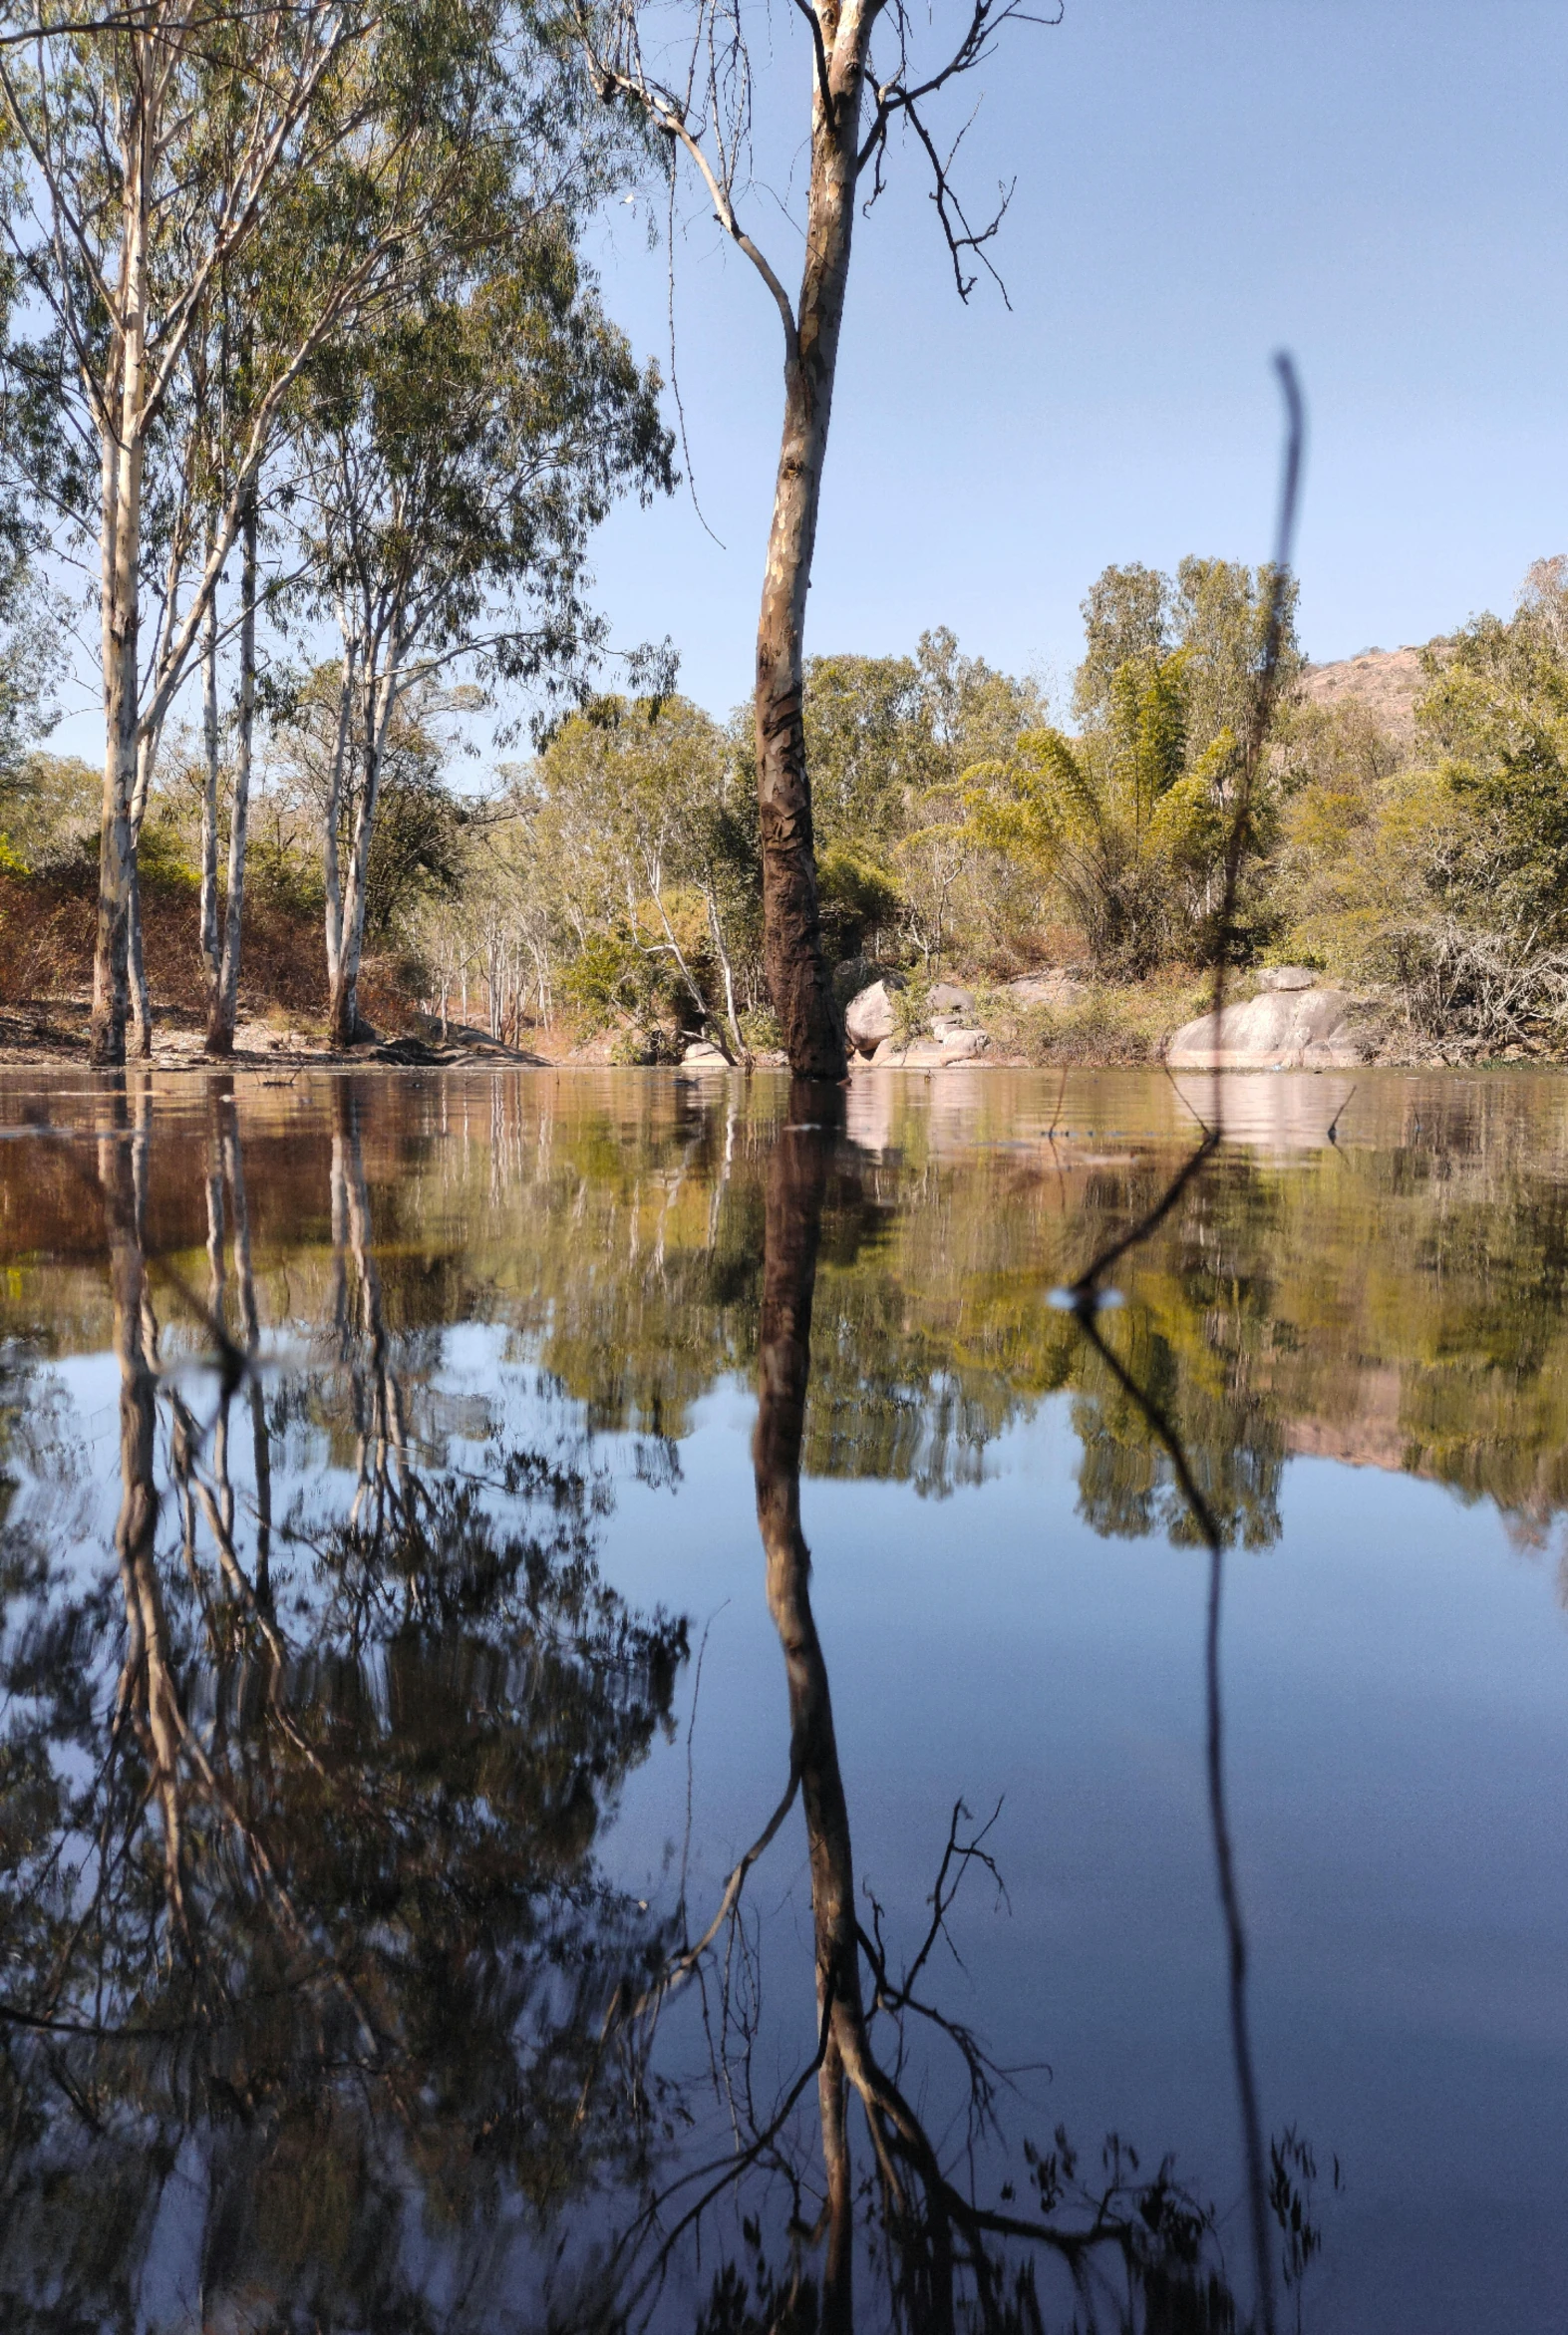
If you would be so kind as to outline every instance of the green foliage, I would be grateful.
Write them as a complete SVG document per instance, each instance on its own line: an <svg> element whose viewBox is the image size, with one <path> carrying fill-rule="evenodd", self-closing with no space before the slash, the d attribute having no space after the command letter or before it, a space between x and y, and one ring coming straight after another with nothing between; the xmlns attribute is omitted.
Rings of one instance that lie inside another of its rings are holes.
<svg viewBox="0 0 1568 2335"><path fill-rule="evenodd" d="M72 862L85 846L96 846L102 802L103 776L77 758L56 756L34 750L0 776L0 820L19 858L32 868L54 867Z"/></svg>
<svg viewBox="0 0 1568 2335"><path fill-rule="evenodd" d="M804 723L807 767L811 777L813 822L821 860L835 847L852 852L901 827L907 797L928 779L929 736L922 718L919 669L912 658L839 655L808 658L805 670Z"/></svg>
<svg viewBox="0 0 1568 2335"><path fill-rule="evenodd" d="M1283 951L1323 965L1345 980L1392 989L1413 1031L1466 1051L1520 1041L1556 1043L1568 1004L1568 563L1554 559L1533 568L1513 618L1480 615L1452 639L1428 648L1414 753L1403 757L1363 711L1350 707L1299 725L1288 747L1278 883Z"/></svg>
<svg viewBox="0 0 1568 2335"><path fill-rule="evenodd" d="M817 867L819 905L824 947L831 963L856 956L867 950L875 951L898 930L902 904L899 887L885 869L847 844L835 841L819 852Z"/></svg>
<svg viewBox="0 0 1568 2335"><path fill-rule="evenodd" d="M1223 561L1188 558L1173 579L1138 565L1106 568L1085 600L1086 656L1074 686L1079 735L1044 726L1019 738L1010 756L970 769L963 784L969 834L978 846L1032 869L1043 889L1063 906L1098 972L1112 978L1139 977L1170 961L1206 962L1215 953L1241 739L1252 722L1265 644L1272 573ZM1254 798L1238 912L1225 939L1246 956L1275 930L1261 875L1276 829L1275 786L1266 772ZM1302 665L1292 628L1294 585L1287 596L1281 685L1288 699Z"/></svg>
<svg viewBox="0 0 1568 2335"><path fill-rule="evenodd" d="M567 960L559 975L559 990L567 1003L577 1008L587 1028L601 1028L622 1013L647 1018L655 1009L668 1007L668 988L646 956L626 934L608 930L591 932L575 955Z"/></svg>
<svg viewBox="0 0 1568 2335"><path fill-rule="evenodd" d="M660 419L658 370L641 371L574 257L567 218L546 211L496 221L479 260L466 252L372 332L322 348L307 381L307 469L314 511L303 524L311 602L334 610L362 595L385 607L405 652L416 642L427 660L468 653L483 672L521 680L561 671L599 636L581 597L586 540L618 493L630 488L644 500L673 485L671 437Z"/></svg>
<svg viewBox="0 0 1568 2335"><path fill-rule="evenodd" d="M465 808L444 780L440 750L428 733L411 724L408 735L396 741L384 764L380 806L369 854L366 923L367 937L383 942L405 926L418 904L453 897L462 879Z"/></svg>

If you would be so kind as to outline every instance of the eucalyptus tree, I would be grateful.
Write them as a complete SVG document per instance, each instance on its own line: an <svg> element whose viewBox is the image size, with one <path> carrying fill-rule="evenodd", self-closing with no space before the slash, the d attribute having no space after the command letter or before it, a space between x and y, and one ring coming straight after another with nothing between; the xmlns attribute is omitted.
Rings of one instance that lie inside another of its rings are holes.
<svg viewBox="0 0 1568 2335"><path fill-rule="evenodd" d="M213 12L186 0L151 0L138 11L84 19L48 0L7 0L0 18L0 96L18 167L3 225L36 330L11 342L11 370L55 419L51 484L59 509L97 544L106 744L92 1050L100 1063L124 1059L136 893L136 806L160 729L196 649L217 586L301 374L314 352L400 297L438 249L494 229L499 194L560 115L556 78L500 0L453 11L443 0L398 0L389 10L361 11L349 0L260 0L254 8ZM168 591L150 673L143 670L149 515L164 466L189 484L178 404L182 367L226 280L246 271L265 238L269 264L247 303L246 392L211 506L164 485L173 517L160 551Z"/></svg>
<svg viewBox="0 0 1568 2335"><path fill-rule="evenodd" d="M694 168L720 225L754 265L779 313L784 352L784 411L757 641L755 726L763 862L765 964L773 1001L797 1075L837 1077L844 1068L843 1040L821 950L810 788L803 723L804 624L857 200L867 208L881 190L891 135L896 128L914 139L933 174L932 196L962 300L975 284L1008 201L985 224L972 227L948 172L958 142L943 155L930 110L947 86L986 62L1008 24L1043 21L1020 0L970 0L958 15L951 44L925 60L913 54L916 16L897 0L795 0L809 40L810 107L802 278L794 299L742 214L749 173L754 89L744 0L690 0L674 11L653 0L614 0L602 11L568 0L597 87L605 100L628 106L668 143L672 171L682 155Z"/></svg>
<svg viewBox="0 0 1568 2335"><path fill-rule="evenodd" d="M662 961L676 987L726 1054L739 1061L748 1051L740 1020L738 978L744 957L755 949L756 828L734 741L701 709L679 696L657 699L602 698L561 726L536 767L539 797L532 825L535 847L552 862L577 900L579 941L587 938L580 911L587 908L647 958ZM719 995L711 1000L695 960L705 941ZM698 905L695 916L684 914L681 894Z"/></svg>
<svg viewBox="0 0 1568 2335"><path fill-rule="evenodd" d="M335 620L342 643L334 743L325 811L326 930L332 1039L341 1046L355 1040L369 869L389 736L410 693L465 665L485 685L497 680L554 684L601 648L604 628L586 603L586 542L618 492L630 489L645 500L673 483L671 438L660 420L658 371L641 371L575 260L563 215L553 206L515 223L509 240L475 265L435 276L407 309L364 338L324 350L312 369L295 489L308 613ZM345 865L338 834L348 805L349 839Z"/></svg>

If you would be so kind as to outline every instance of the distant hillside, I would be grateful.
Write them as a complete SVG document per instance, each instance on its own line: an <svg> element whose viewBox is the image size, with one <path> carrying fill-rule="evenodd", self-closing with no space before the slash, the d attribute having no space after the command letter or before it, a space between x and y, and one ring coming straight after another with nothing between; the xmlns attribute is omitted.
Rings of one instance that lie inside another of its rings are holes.
<svg viewBox="0 0 1568 2335"><path fill-rule="evenodd" d="M1372 648L1350 659L1308 668L1304 686L1308 701L1330 707L1355 699L1365 703L1381 727L1408 749L1414 740L1414 703L1425 687L1420 662L1422 651L1418 646L1405 646L1392 651Z"/></svg>

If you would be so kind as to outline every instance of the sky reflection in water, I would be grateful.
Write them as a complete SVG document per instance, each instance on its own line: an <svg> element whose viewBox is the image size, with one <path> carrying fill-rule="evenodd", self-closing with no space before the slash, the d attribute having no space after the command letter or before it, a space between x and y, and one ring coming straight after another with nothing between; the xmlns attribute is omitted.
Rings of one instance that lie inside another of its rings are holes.
<svg viewBox="0 0 1568 2335"><path fill-rule="evenodd" d="M776 1082L606 1074L104 1082L15 1074L0 1086L0 1452L6 1719L0 1762L0 2294L8 2327L409 2327L953 2325L1455 2330L1561 2326L1568 2010L1568 1667L1558 1550L1568 1486L1566 1088L1545 1076L1235 1080L1226 1149L1117 1278L1105 1345L1168 1420L1227 1540L1220 1647L1227 1810L1244 1924L1272 2294L1256 2278L1206 1761L1207 1553L1147 1423L1052 1295L1156 1194L1190 1141L1207 1081L956 1072L858 1080L839 1131ZM1294 2204L1324 2242L1303 2268Z"/></svg>

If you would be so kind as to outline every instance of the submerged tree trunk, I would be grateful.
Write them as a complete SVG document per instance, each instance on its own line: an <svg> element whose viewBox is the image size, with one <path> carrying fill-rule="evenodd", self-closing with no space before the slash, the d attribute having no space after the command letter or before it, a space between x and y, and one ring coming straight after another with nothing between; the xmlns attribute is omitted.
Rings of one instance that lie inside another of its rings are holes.
<svg viewBox="0 0 1568 2335"><path fill-rule="evenodd" d="M247 498L241 523L242 552L239 692L221 955L205 1043L207 1055L222 1057L232 1052L237 1009L255 701L255 634L258 520L257 499L253 489Z"/></svg>
<svg viewBox="0 0 1568 2335"><path fill-rule="evenodd" d="M805 259L796 321L786 321L784 425L758 634L755 721L763 868L764 964L792 1073L800 1077L837 1079L845 1072L844 1041L821 948L810 791L803 736L803 646L804 624L850 253L867 22L859 37L840 43L826 26L825 67L814 83Z"/></svg>

